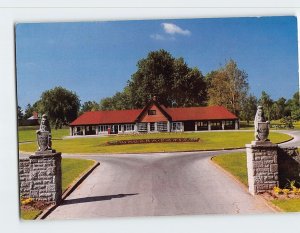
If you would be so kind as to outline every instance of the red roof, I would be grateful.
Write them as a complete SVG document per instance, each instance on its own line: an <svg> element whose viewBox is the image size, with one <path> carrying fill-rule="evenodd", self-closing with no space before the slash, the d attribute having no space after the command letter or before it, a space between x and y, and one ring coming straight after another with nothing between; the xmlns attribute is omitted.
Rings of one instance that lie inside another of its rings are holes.
<svg viewBox="0 0 300 233"><path fill-rule="evenodd" d="M235 115L228 111L225 107L219 106L210 106L206 107L199 107L177 108L170 108L162 107L171 117L173 121L201 120L229 120L238 119ZM71 126L82 125L110 124L125 123L134 123L139 115L144 110L140 109L135 110L124 110L102 111L96 111L86 112L75 120L70 124Z"/></svg>
<svg viewBox="0 0 300 233"><path fill-rule="evenodd" d="M94 111L86 112L80 116L70 124L71 126L80 125L87 125L104 124L125 123L131 123L135 122L136 118L140 113L143 110L139 109L137 110L123 110L103 111Z"/></svg>
<svg viewBox="0 0 300 233"><path fill-rule="evenodd" d="M199 107L179 108L167 108L167 111L172 118L173 121L178 121L197 120L228 120L237 119L237 117L226 109L225 107L221 106L209 106L207 107Z"/></svg>

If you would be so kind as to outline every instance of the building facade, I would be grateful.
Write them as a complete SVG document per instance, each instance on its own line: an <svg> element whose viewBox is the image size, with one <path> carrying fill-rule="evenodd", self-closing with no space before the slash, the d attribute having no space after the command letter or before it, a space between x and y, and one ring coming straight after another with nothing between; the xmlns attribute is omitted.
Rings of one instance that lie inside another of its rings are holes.
<svg viewBox="0 0 300 233"><path fill-rule="evenodd" d="M96 111L86 112L80 116L70 124L70 136L83 135L119 134L136 133L174 132L195 131L202 131L235 129L239 129L239 119L225 108L221 106L195 107L179 108L167 108L157 102L154 97L143 109L125 110L101 111Z"/></svg>

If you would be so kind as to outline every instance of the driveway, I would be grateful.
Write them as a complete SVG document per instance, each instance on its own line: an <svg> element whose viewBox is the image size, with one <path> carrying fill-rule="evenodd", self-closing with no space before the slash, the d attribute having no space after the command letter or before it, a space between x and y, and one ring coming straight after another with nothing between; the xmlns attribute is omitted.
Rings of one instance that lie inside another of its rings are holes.
<svg viewBox="0 0 300 233"><path fill-rule="evenodd" d="M67 199L46 218L49 219L66 219L105 217L140 216L184 215L201 214L232 214L265 213L274 212L262 199L250 195L244 186L234 180L214 165L210 160L212 156L230 152L224 151L209 152L167 153L141 154L103 155L62 155L66 157L87 158L96 160L101 163ZM280 131L289 134L295 138L291 141L281 144L281 147L292 146L300 147L300 130L284 130ZM230 151L233 152L244 151L244 149ZM19 156L29 156L24 153Z"/></svg>
<svg viewBox="0 0 300 233"><path fill-rule="evenodd" d="M135 216L191 215L196 214L229 214L268 213L273 211L261 198L250 196L245 187L235 181L214 165L210 160L213 155L223 153L229 153L224 151L214 152L172 153L140 154L105 155L85 156L83 157L97 160L101 163L83 183L57 208L46 219L66 219Z"/></svg>

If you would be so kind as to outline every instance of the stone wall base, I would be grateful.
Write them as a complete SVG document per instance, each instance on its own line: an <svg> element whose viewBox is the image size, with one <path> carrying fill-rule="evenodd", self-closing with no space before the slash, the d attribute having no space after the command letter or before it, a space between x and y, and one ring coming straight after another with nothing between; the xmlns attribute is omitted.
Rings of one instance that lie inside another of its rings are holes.
<svg viewBox="0 0 300 233"><path fill-rule="evenodd" d="M48 152L44 153L40 152L30 156L29 159L22 159L19 161L20 183L20 193L22 197L27 198L32 198L35 200L39 200L54 203L59 203L61 200L62 192L62 188L61 157L61 153L52 152Z"/></svg>
<svg viewBox="0 0 300 233"><path fill-rule="evenodd" d="M250 144L246 145L247 159L248 182L249 188L249 192L253 195L265 192L273 189L274 187L279 185L278 170L278 145L270 142L269 141L265 142L260 142L254 141Z"/></svg>

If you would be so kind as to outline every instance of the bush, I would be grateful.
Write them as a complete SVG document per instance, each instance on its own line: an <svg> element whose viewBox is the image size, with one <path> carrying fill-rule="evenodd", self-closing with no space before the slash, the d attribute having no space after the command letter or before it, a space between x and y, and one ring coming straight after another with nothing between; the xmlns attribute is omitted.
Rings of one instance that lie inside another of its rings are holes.
<svg viewBox="0 0 300 233"><path fill-rule="evenodd" d="M198 138L154 138L152 139L141 139L123 140L109 141L105 144L110 145L117 145L132 144L136 144L153 143L159 143L182 142L199 142L200 139Z"/></svg>

